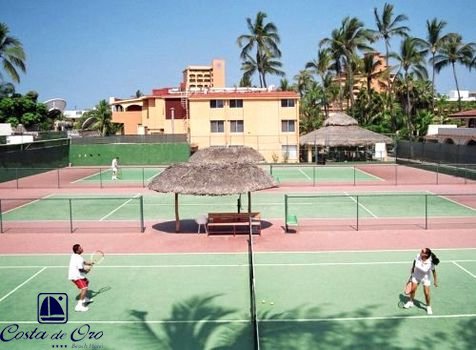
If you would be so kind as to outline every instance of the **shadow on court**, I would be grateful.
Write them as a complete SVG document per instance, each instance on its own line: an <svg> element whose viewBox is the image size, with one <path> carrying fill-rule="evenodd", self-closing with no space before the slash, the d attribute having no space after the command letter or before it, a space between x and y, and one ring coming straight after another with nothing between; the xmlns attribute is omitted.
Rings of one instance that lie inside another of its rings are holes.
<svg viewBox="0 0 476 350"><path fill-rule="evenodd" d="M286 350L319 349L330 350L340 349L349 350L354 349L427 350L430 344L432 349L473 349L473 345L476 341L476 335L473 331L476 326L476 319L457 321L453 328L448 330L443 319L441 324L436 320L420 319L416 322L402 318L372 319L376 305L369 305L351 312L346 312L329 315L323 312L322 308L301 306L278 313L267 311L258 314L259 323L260 349ZM130 309L129 314L133 319L141 322L128 326L128 336L143 349L196 349L233 350L254 349L253 340L253 330L250 322L242 322L241 319L249 319L249 315L243 314L243 310L238 310L217 305L216 299L219 295L195 296L173 305L170 316L161 323L147 322L148 311ZM458 339L453 338L456 333Z"/></svg>
<svg viewBox="0 0 476 350"><path fill-rule="evenodd" d="M101 287L101 288L97 290L91 290L91 288L88 292L88 297L91 298L95 298L101 294L105 293L112 289L112 287L110 286ZM80 294L77 294L75 299L78 300L79 300L79 298Z"/></svg>
<svg viewBox="0 0 476 350"><path fill-rule="evenodd" d="M181 219L180 222L180 232L175 232L175 221L166 221L152 225L152 227L154 230L166 233L179 234L198 234L198 225L194 219ZM270 227L273 225L270 221L261 220L261 229L265 229ZM200 234L206 234L204 227L200 227ZM239 233L240 234L248 234L247 232Z"/></svg>

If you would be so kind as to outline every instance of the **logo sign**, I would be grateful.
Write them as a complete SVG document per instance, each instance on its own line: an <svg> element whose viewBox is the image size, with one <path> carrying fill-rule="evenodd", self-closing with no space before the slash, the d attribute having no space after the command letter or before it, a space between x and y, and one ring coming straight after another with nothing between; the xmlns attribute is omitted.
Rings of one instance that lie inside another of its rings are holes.
<svg viewBox="0 0 476 350"><path fill-rule="evenodd" d="M68 319L68 298L67 294L63 293L39 293L37 299L37 318L39 323L44 324L62 324L67 323Z"/></svg>

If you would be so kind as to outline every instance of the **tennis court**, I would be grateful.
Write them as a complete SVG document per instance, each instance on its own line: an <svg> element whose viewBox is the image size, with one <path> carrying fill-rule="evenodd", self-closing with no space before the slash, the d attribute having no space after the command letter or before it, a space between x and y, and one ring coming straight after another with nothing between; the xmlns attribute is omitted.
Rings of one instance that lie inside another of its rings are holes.
<svg viewBox="0 0 476 350"><path fill-rule="evenodd" d="M408 310L400 308L404 299L401 293L414 257L419 251L383 251L282 253L182 254L108 255L102 264L95 267L89 276L94 301L85 313L74 312L77 290L67 278L68 255L0 255L0 331L4 340L2 349L43 349L80 347L110 349L124 348L159 349L254 349L254 334L259 334L260 349L333 349L337 348L382 349L427 349L430 343L432 349L472 349L476 340L473 330L476 322L476 287L476 249L436 250L441 262L437 269L440 286L431 290L434 315L426 316L422 291L418 290L416 307ZM38 293L66 293L69 299L67 324L39 324L37 319ZM255 296L250 292L250 256L254 256ZM253 326L253 304L256 300L257 333ZM51 335L62 331L63 338L51 340ZM36 329L36 338L26 340L27 335ZM38 334L43 331L48 335L42 340Z"/></svg>

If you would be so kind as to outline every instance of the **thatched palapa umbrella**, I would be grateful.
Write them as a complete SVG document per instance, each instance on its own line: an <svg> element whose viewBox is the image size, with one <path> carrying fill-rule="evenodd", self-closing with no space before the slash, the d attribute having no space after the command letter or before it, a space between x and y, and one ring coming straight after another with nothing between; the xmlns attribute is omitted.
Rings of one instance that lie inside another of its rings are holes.
<svg viewBox="0 0 476 350"><path fill-rule="evenodd" d="M228 163L232 162L243 163L255 163L264 162L265 158L257 151L254 148L246 146L229 146L227 147L220 146L216 147L210 147L199 150L192 155L189 159L189 162L198 163Z"/></svg>
<svg viewBox="0 0 476 350"><path fill-rule="evenodd" d="M203 195L217 196L235 194L248 193L248 212L251 213L251 192L274 187L277 185L271 176L255 164L247 163L229 163L215 164L193 163L178 163L170 166L157 176L149 183L148 188L155 191L165 193L175 193L175 199L176 232L180 232L180 226L178 208L178 194Z"/></svg>
<svg viewBox="0 0 476 350"><path fill-rule="evenodd" d="M379 134L358 126L358 122L353 118L344 113L335 113L324 121L324 126L307 134L300 137L300 145L314 145L326 147L351 146L369 146L379 142L388 143L392 143L392 138Z"/></svg>

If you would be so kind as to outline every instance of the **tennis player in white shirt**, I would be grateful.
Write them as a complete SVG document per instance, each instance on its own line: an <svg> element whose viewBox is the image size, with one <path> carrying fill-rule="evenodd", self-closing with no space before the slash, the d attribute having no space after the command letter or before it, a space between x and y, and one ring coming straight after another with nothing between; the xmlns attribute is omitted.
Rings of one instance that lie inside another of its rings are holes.
<svg viewBox="0 0 476 350"><path fill-rule="evenodd" d="M407 309L414 306L414 299L417 288L420 283L423 285L424 294L426 302L426 306L427 314L431 315L433 313L430 302L430 292L431 280L430 271L433 276L434 286L438 286L436 270L436 265L438 265L440 261L434 253L428 248L423 248L414 260L411 272L411 281L412 285L410 294L409 295L409 300L402 306Z"/></svg>

